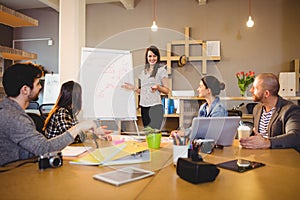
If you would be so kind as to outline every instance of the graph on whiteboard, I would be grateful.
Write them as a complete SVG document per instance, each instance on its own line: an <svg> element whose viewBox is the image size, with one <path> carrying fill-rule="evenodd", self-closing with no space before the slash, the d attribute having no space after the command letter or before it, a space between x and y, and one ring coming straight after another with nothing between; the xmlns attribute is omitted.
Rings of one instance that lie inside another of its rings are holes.
<svg viewBox="0 0 300 200"><path fill-rule="evenodd" d="M86 118L115 119L131 120L136 118L136 108L134 92L132 91L121 88L121 86L124 82L128 82L134 84L134 76L132 62L132 54L128 51L88 48L83 48L82 53L82 57L80 81L83 91L83 117Z"/></svg>

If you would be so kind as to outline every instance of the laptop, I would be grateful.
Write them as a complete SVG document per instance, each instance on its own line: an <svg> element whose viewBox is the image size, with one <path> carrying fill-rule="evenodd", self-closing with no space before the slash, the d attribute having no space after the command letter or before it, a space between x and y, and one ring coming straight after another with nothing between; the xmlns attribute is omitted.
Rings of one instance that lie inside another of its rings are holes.
<svg viewBox="0 0 300 200"><path fill-rule="evenodd" d="M195 117L192 122L192 128L190 138L191 140L198 139L212 139L214 140L216 144L224 146L231 146L235 137L239 123L241 120L240 116L230 116L226 117Z"/></svg>

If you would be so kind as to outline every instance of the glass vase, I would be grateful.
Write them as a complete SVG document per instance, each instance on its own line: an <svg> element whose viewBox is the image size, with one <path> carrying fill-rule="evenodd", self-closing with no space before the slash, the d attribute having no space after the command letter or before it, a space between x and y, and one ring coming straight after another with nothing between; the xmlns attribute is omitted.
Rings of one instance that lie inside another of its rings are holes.
<svg viewBox="0 0 300 200"><path fill-rule="evenodd" d="M240 93L242 97L247 97L247 87L244 87L240 88Z"/></svg>
<svg viewBox="0 0 300 200"><path fill-rule="evenodd" d="M240 93L243 98L245 94L245 91L240 90Z"/></svg>

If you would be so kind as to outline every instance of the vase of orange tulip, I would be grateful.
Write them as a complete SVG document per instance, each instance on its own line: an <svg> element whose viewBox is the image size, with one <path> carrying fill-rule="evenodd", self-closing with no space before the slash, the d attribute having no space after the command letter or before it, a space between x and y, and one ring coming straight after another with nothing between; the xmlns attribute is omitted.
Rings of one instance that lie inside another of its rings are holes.
<svg viewBox="0 0 300 200"><path fill-rule="evenodd" d="M255 76L255 72L251 71L247 72L242 71L237 73L236 72L236 76L238 81L238 88L239 86L241 96L246 96L246 92L248 87L249 87L249 85L253 83Z"/></svg>

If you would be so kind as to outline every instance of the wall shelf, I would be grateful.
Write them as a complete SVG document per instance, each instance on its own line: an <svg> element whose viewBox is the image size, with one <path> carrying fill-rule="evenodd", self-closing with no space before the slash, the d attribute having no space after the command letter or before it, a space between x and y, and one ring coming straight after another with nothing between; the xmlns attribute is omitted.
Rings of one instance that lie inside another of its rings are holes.
<svg viewBox="0 0 300 200"><path fill-rule="evenodd" d="M19 27L38 26L38 20L35 19L25 15L21 13L6 7L2 5L0 5L0 24L3 24L14 28ZM32 53L0 45L0 80L2 83L2 77L4 70L4 60L6 59L15 61L22 60L32 60L37 59L37 54ZM0 84L0 101L5 95L5 93L2 84Z"/></svg>
<svg viewBox="0 0 300 200"><path fill-rule="evenodd" d="M32 53L17 49L14 49L9 47L1 46L0 44L0 57L5 58L3 59L14 60L30 60L37 59L37 54Z"/></svg>
<svg viewBox="0 0 300 200"><path fill-rule="evenodd" d="M8 26L16 28L16 27L33 26L38 26L38 20L35 19L25 15L19 12L13 10L2 5L0 5L0 23L4 24Z"/></svg>
<svg viewBox="0 0 300 200"><path fill-rule="evenodd" d="M166 61L167 68L168 74L171 74L171 63L172 61L176 61L178 62L180 58L180 56L174 55L172 55L172 47L175 46L183 46L184 48L184 54L189 62L192 61L201 61L202 63L202 73L205 74L207 73L207 62L210 61L219 61L221 60L221 56L215 56L207 55L207 41L199 40L195 40L191 39L190 35L190 31L189 27L185 27L184 40L171 41L173 42L167 44L166 55L161 57L161 61ZM196 56L190 55L190 46L192 46L193 45L197 45L201 46L201 49L202 55Z"/></svg>

